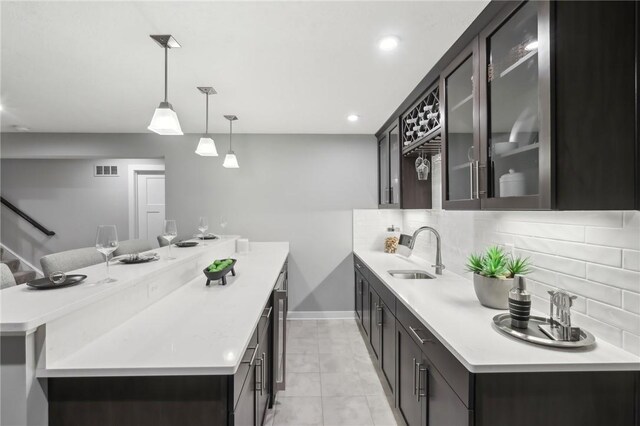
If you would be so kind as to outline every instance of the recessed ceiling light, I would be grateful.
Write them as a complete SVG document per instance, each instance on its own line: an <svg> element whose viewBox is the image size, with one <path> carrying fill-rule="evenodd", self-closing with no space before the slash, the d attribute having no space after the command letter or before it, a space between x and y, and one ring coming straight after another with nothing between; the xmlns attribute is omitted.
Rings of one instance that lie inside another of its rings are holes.
<svg viewBox="0 0 640 426"><path fill-rule="evenodd" d="M347 117L347 120L351 122L355 122L359 120L359 116L355 114L352 114Z"/></svg>
<svg viewBox="0 0 640 426"><path fill-rule="evenodd" d="M526 51L530 51L535 50L538 48L538 42L539 41L535 40L526 45L525 48Z"/></svg>
<svg viewBox="0 0 640 426"><path fill-rule="evenodd" d="M399 38L396 36L386 36L381 39L380 40L378 46L380 50L385 51L391 51L397 48L399 43Z"/></svg>

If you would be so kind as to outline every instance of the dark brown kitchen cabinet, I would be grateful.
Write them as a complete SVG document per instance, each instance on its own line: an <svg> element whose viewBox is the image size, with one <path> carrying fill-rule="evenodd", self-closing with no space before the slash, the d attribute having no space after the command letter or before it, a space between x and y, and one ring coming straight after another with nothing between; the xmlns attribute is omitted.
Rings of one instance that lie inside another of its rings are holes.
<svg viewBox="0 0 640 426"><path fill-rule="evenodd" d="M370 284L369 288L371 320L370 342L373 353L376 359L380 360L381 356L382 332L382 326L381 311L382 313L381 299Z"/></svg>
<svg viewBox="0 0 640 426"><path fill-rule="evenodd" d="M369 284L367 280L363 278L362 283L363 304L362 311L362 325L366 334L370 339L371 329L371 294L369 288Z"/></svg>
<svg viewBox="0 0 640 426"><path fill-rule="evenodd" d="M479 185L480 165L479 99L478 42L475 38L443 72L441 76L442 130L442 147L443 209L480 209Z"/></svg>
<svg viewBox="0 0 640 426"><path fill-rule="evenodd" d="M396 159L387 155L390 144L389 129L402 120L401 136L410 135L409 146L423 130L413 112L435 80L439 81L441 153L442 204L445 210L621 210L640 209L640 146L638 140L640 113L637 64L640 59L640 6L637 1L530 1L490 2L463 34L424 77L376 134L383 143L384 165ZM401 208L431 208L428 181L416 187L414 157L400 155L402 183L399 200ZM391 173L385 167L381 199L389 199Z"/></svg>
<svg viewBox="0 0 640 426"><path fill-rule="evenodd" d="M401 156L400 137L400 129L399 122L396 121L378 137L378 156L379 208L400 208L401 192L400 160Z"/></svg>
<svg viewBox="0 0 640 426"><path fill-rule="evenodd" d="M273 306L268 306L264 311L261 320L265 320L266 328L262 331L262 335L260 339L261 344L259 352L259 357L256 361L255 375L256 413L256 425L260 426L263 424L266 411L270 404L272 395L272 379L273 369L271 368L272 362L273 350L272 346L273 340L273 323L272 318L273 310Z"/></svg>
<svg viewBox="0 0 640 426"><path fill-rule="evenodd" d="M363 276L357 269L355 272L355 278L354 295L354 310L358 319L362 322L362 288L364 284L361 282L365 279L361 277Z"/></svg>
<svg viewBox="0 0 640 426"><path fill-rule="evenodd" d="M424 354L409 330L409 333L398 320L396 327L397 355L398 362L397 401L398 407L406 423L410 426L466 426L473 425L473 414L464 404L435 367L434 363Z"/></svg>
<svg viewBox="0 0 640 426"><path fill-rule="evenodd" d="M239 426L252 426L256 424L256 394L255 390L256 382L256 360L254 357L249 366L249 373L242 389L237 404L233 413L233 418L231 424Z"/></svg>
<svg viewBox="0 0 640 426"><path fill-rule="evenodd" d="M380 303L380 333L381 337L380 352L380 367L386 381L392 392L395 392L396 382L396 341L395 337L396 327L396 319L389 307L381 300Z"/></svg>

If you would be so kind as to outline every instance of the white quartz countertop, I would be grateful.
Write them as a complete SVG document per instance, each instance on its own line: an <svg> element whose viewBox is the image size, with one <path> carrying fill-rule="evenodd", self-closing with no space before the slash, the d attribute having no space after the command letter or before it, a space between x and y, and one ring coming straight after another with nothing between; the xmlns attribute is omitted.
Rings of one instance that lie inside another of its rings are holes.
<svg viewBox="0 0 640 426"><path fill-rule="evenodd" d="M174 247L171 252L175 260L167 261L168 247L157 248L152 250L160 255L160 260L143 264L129 265L123 267L111 266L111 277L117 280L111 283L101 283L106 277L106 265L102 263L70 272L70 274L82 274L87 275L87 279L78 285L64 288L48 290L37 290L24 285L3 289L0 293L0 333L6 334L31 332L40 326L119 292L137 283L140 279L148 277L153 274L161 274L177 264L183 264L202 255L202 251L229 244L235 245L236 236L227 236L214 240L209 240L206 247L201 246L197 248L187 250Z"/></svg>
<svg viewBox="0 0 640 426"><path fill-rule="evenodd" d="M223 286L212 283L209 287L205 286L206 278L202 276L192 280L128 320L67 357L38 370L38 377L50 377L172 375L199 375L234 374L237 369L289 252L289 243L251 243L251 251L245 254L234 254L236 277L227 275L228 284Z"/></svg>
<svg viewBox="0 0 640 426"><path fill-rule="evenodd" d="M565 350L545 347L516 339L495 330L492 325L492 318L501 311L484 307L478 302L471 282L456 274L445 271L442 276L428 280L407 280L394 278L386 271L396 269L419 269L434 273L430 263L420 259L370 250L355 250L354 252L366 265L394 294L454 355L468 370L475 373L508 372L640 370L640 358L599 339L592 348Z"/></svg>

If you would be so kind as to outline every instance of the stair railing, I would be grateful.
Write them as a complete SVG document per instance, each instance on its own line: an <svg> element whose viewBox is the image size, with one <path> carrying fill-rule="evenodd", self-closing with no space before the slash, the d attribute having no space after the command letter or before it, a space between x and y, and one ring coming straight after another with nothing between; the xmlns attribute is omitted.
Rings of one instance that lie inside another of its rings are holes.
<svg viewBox="0 0 640 426"><path fill-rule="evenodd" d="M0 202L19 216L24 219L36 228L43 233L48 236L54 236L56 233L53 231L49 230L27 214L1 196L0 197Z"/></svg>

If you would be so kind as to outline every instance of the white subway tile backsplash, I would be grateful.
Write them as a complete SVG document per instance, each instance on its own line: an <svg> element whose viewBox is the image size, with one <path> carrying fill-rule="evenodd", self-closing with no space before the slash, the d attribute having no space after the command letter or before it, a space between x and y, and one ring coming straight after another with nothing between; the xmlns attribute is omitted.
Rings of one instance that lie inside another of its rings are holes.
<svg viewBox="0 0 640 426"><path fill-rule="evenodd" d="M624 331L623 334L623 348L627 351L640 356L640 336Z"/></svg>
<svg viewBox="0 0 640 426"><path fill-rule="evenodd" d="M634 334L640 335L640 319L638 316L626 311L592 300L587 300L587 312L589 316L616 327Z"/></svg>
<svg viewBox="0 0 640 426"><path fill-rule="evenodd" d="M490 245L513 245L514 253L531 257L534 267L528 279L534 308L543 312L548 312L548 290L562 288L576 295L573 309L575 324L591 331L598 338L635 353L640 351L640 212L620 211L571 212L567 211L544 211L538 212L516 211L449 211L403 210L394 212L373 210L366 213L367 220L358 220L354 211L354 246L365 241L368 246L377 247L382 239L381 227L386 225L395 213L400 215L403 233L411 233L420 226L429 225L438 229L442 236L442 256L448 270L470 279L465 270L466 257L473 252L480 252ZM435 255L435 243L428 234L423 234L417 242L414 253L430 262ZM380 236L358 236L363 232ZM376 220L373 216L377 214L381 217Z"/></svg>
<svg viewBox="0 0 640 426"><path fill-rule="evenodd" d="M581 295L587 298L597 300L618 307L622 306L622 294L620 289L592 282L567 275L563 275L559 274L557 277L556 286L578 295Z"/></svg>
<svg viewBox="0 0 640 426"><path fill-rule="evenodd" d="M586 263L581 261L574 260L525 250L521 250L516 246L515 254L527 257L529 257L533 264L539 267L562 273L584 278L586 275Z"/></svg>
<svg viewBox="0 0 640 426"><path fill-rule="evenodd" d="M623 268L635 271L640 271L640 251L628 250L623 250Z"/></svg>
<svg viewBox="0 0 640 426"><path fill-rule="evenodd" d="M496 224L496 227L499 232L521 235L554 239L583 242L585 238L585 229L583 226L569 225L561 225L546 223L524 222L513 222L509 221Z"/></svg>
<svg viewBox="0 0 640 426"><path fill-rule="evenodd" d="M553 245L554 254L565 257L582 260L589 262L598 263L619 267L622 267L622 249L610 247L584 244L560 241L555 241Z"/></svg>
<svg viewBox="0 0 640 426"><path fill-rule="evenodd" d="M622 347L622 331L621 329L578 312L574 312L572 315L572 323L589 331L595 335L596 337L619 347Z"/></svg>
<svg viewBox="0 0 640 426"><path fill-rule="evenodd" d="M624 227L636 228L640 228L640 211L625 211L624 214Z"/></svg>
<svg viewBox="0 0 640 426"><path fill-rule="evenodd" d="M640 229L636 228L606 228L586 227L585 241L588 243L636 250L640 250Z"/></svg>
<svg viewBox="0 0 640 426"><path fill-rule="evenodd" d="M640 314L640 294L626 291L623 291L622 298L622 307L626 310L636 314Z"/></svg>
<svg viewBox="0 0 640 426"><path fill-rule="evenodd" d="M587 264L587 279L598 282L615 286L620 288L638 293L640 293L640 273L617 268L612 268L594 264Z"/></svg>

